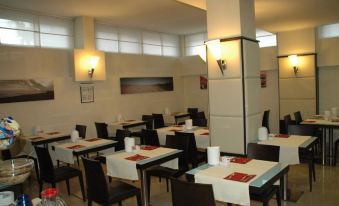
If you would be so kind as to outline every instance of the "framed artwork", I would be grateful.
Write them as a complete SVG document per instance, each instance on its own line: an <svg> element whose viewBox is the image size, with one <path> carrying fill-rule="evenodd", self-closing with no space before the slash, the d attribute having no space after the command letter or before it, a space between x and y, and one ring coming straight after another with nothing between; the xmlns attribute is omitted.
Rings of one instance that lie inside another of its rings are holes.
<svg viewBox="0 0 339 206"><path fill-rule="evenodd" d="M261 84L261 88L266 88L267 84L267 75L266 71L260 71L260 76Z"/></svg>
<svg viewBox="0 0 339 206"><path fill-rule="evenodd" d="M200 76L200 89L204 90L208 88L207 87L208 80L206 76Z"/></svg>
<svg viewBox="0 0 339 206"><path fill-rule="evenodd" d="M143 93L156 92L169 91L173 91L173 77L134 77L130 78L120 78L120 84L121 94L126 94Z"/></svg>
<svg viewBox="0 0 339 206"><path fill-rule="evenodd" d="M81 103L87 103L94 102L94 84L80 84L80 89Z"/></svg>
<svg viewBox="0 0 339 206"><path fill-rule="evenodd" d="M49 100L54 99L54 85L52 80L46 79L21 79L17 80L0 80L0 103L22 102L31 101Z"/></svg>

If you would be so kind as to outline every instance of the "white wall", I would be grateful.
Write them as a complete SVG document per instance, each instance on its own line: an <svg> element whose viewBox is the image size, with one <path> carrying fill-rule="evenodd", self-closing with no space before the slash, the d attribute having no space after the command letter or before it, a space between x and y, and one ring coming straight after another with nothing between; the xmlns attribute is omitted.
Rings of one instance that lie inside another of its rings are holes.
<svg viewBox="0 0 339 206"><path fill-rule="evenodd" d="M164 107L168 107L172 111L180 111L184 110L183 97L184 92L183 87L183 82L179 75L180 66L176 58L152 56L141 55L111 54L106 53L106 63L107 81L95 82L95 103L80 104L80 94L79 83L73 81L72 71L73 69L73 62L71 52L67 50L46 49L34 48L10 47L0 46L1 79L16 79L39 78L46 78L54 80L55 100L12 103L0 104L1 116L11 115L21 124L24 134L30 134L35 125L39 125L46 131L56 130L70 132L76 123L86 124L88 128L87 136L96 135L94 121L114 121L117 114L121 114L126 118L141 118L141 114L149 114L153 112L163 112ZM120 90L119 77L144 77L146 76L174 76L174 91L168 92L147 93L139 94L121 95Z"/></svg>

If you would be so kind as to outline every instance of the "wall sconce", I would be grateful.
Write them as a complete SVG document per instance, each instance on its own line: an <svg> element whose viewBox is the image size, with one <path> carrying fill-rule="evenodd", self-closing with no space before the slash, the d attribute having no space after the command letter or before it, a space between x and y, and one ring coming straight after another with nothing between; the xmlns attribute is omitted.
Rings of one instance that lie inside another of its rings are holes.
<svg viewBox="0 0 339 206"><path fill-rule="evenodd" d="M88 71L88 74L91 79L93 76L93 74L98 63L100 59L100 57L98 56L93 56L89 57L89 63L90 67Z"/></svg>
<svg viewBox="0 0 339 206"><path fill-rule="evenodd" d="M221 56L222 52L221 51L221 44L219 39L215 40L211 40L206 42L206 44L208 48L211 52L213 56L216 60L220 69L221 72L223 76L224 74L224 70L226 70L226 60L222 59Z"/></svg>
<svg viewBox="0 0 339 206"><path fill-rule="evenodd" d="M291 66L292 65L294 72L295 76L298 72L298 55L292 55L288 56L288 58L290 62Z"/></svg>

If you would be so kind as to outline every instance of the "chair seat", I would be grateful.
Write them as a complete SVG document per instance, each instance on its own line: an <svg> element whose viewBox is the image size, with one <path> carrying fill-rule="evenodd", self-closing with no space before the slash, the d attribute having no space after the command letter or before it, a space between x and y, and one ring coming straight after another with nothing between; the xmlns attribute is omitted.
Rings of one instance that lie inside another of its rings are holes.
<svg viewBox="0 0 339 206"><path fill-rule="evenodd" d="M273 186L263 192L264 193L258 194L250 194L250 198L253 200L264 202L267 201L273 197L273 195L277 193L277 191L281 188L277 185L273 185Z"/></svg>
<svg viewBox="0 0 339 206"><path fill-rule="evenodd" d="M81 171L77 169L71 167L65 166L61 166L63 167L55 168L54 173L55 179L53 180L57 182L59 181L74 177L81 175Z"/></svg>
<svg viewBox="0 0 339 206"><path fill-rule="evenodd" d="M121 201L121 199L125 199L134 196L139 193L139 189L134 186L131 185L120 181L115 181L109 184L109 202L111 203Z"/></svg>

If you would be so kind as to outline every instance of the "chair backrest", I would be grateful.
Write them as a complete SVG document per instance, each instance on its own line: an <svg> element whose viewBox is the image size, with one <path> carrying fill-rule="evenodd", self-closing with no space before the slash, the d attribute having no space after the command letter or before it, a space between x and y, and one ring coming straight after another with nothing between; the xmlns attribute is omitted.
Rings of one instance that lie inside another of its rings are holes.
<svg viewBox="0 0 339 206"><path fill-rule="evenodd" d="M187 112L190 114L190 118L193 119L197 118L198 108L187 108Z"/></svg>
<svg viewBox="0 0 339 206"><path fill-rule="evenodd" d="M153 124L154 119L152 115L142 115L142 120L145 121L146 121L146 129L153 129L153 126L154 122Z"/></svg>
<svg viewBox="0 0 339 206"><path fill-rule="evenodd" d="M287 134L288 126L288 125L292 124L292 122L290 114L284 116L284 121L285 131Z"/></svg>
<svg viewBox="0 0 339 206"><path fill-rule="evenodd" d="M262 126L267 128L268 132L270 132L269 129L269 118L270 110L268 110L264 111L264 112L262 120Z"/></svg>
<svg viewBox="0 0 339 206"><path fill-rule="evenodd" d="M247 149L247 156L254 159L270 161L279 162L280 148L279 146L267 145L253 143L249 143Z"/></svg>
<svg viewBox="0 0 339 206"><path fill-rule="evenodd" d="M198 111L196 115L197 119L206 119L206 117L204 111L200 111L199 113Z"/></svg>
<svg viewBox="0 0 339 206"><path fill-rule="evenodd" d="M186 171L189 169L188 165L189 147L189 138L187 137L181 137L173 135L166 135L166 147L176 149L182 150L184 154L179 157L179 169Z"/></svg>
<svg viewBox="0 0 339 206"><path fill-rule="evenodd" d="M118 142L115 147L115 151L125 150L123 149L125 149L124 140L125 137L129 137L131 136L131 132L128 130L117 129L116 132L116 137L114 139L115 141L119 141Z"/></svg>
<svg viewBox="0 0 339 206"><path fill-rule="evenodd" d="M199 119L194 119L192 120L193 126L206 127L207 125L207 119L203 119L197 118Z"/></svg>
<svg viewBox="0 0 339 206"><path fill-rule="evenodd" d="M301 112L299 111L295 112L294 111L294 115L296 124L300 124L303 120L301 114Z"/></svg>
<svg viewBox="0 0 339 206"><path fill-rule="evenodd" d="M35 149L39 165L40 176L41 180L53 180L54 178L54 168L52 160L49 153L48 148L36 146L34 147Z"/></svg>
<svg viewBox="0 0 339 206"><path fill-rule="evenodd" d="M144 142L145 145L160 146L160 144L158 135L157 130L142 129L142 135Z"/></svg>
<svg viewBox="0 0 339 206"><path fill-rule="evenodd" d="M190 205L199 206L214 206L216 205L214 197L213 189L212 185L208 184L203 184L187 182L172 178L171 177L171 182L172 200L173 206L186 206Z"/></svg>
<svg viewBox="0 0 339 206"><path fill-rule="evenodd" d="M158 114L154 113L152 115L154 119L154 129L156 129L160 128L165 127L164 119L162 114Z"/></svg>
<svg viewBox="0 0 339 206"><path fill-rule="evenodd" d="M89 198L89 199L94 200L93 201L103 205L107 203L109 196L108 188L106 179L101 165L99 161L90 159L83 157L82 158L85 172L87 187L87 194Z"/></svg>
<svg viewBox="0 0 339 206"><path fill-rule="evenodd" d="M179 138L187 138L189 139L188 154L188 163L191 163L194 168L197 166L198 166L197 159L197 147L194 133L192 131L191 133L181 132L175 131L175 136Z"/></svg>
<svg viewBox="0 0 339 206"><path fill-rule="evenodd" d="M288 128L288 134L293 135L297 135L310 136L314 136L315 134L315 127L312 125L304 125L301 124L297 125L289 125Z"/></svg>
<svg viewBox="0 0 339 206"><path fill-rule="evenodd" d="M84 138L86 137L86 130L87 126L85 125L79 125L77 124L75 128L79 133L79 137Z"/></svg>
<svg viewBox="0 0 339 206"><path fill-rule="evenodd" d="M95 125L97 133L97 137L107 139L108 137L107 124L105 123L99 122L95 122Z"/></svg>

